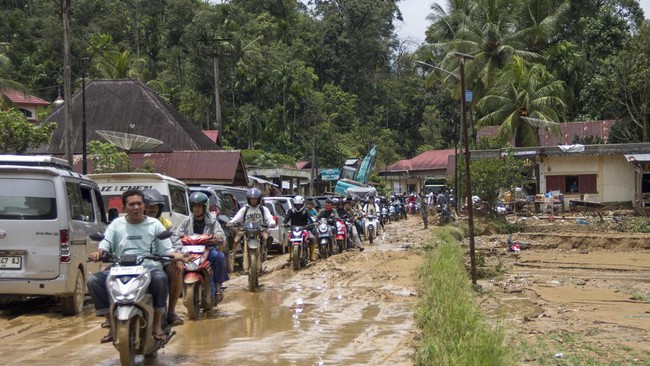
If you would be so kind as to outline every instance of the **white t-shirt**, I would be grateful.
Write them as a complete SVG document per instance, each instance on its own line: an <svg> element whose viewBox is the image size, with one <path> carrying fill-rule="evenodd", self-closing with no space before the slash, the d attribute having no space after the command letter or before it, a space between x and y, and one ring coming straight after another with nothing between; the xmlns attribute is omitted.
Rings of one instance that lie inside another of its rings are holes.
<svg viewBox="0 0 650 366"><path fill-rule="evenodd" d="M121 217L114 220L108 227L104 235L106 238L99 243L99 249L110 252L119 257L123 254L135 254L138 258L152 254L167 255L173 251L172 244L169 238L162 240L156 239L157 235L164 231L165 229L158 219L147 217L142 223L136 224L130 224L125 217ZM149 260L144 260L143 265L147 267L161 267L160 262Z"/></svg>

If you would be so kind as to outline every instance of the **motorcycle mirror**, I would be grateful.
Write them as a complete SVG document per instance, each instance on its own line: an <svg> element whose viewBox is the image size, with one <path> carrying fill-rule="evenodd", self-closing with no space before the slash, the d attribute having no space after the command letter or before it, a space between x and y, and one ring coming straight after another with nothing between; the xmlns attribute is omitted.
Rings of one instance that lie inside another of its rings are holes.
<svg viewBox="0 0 650 366"><path fill-rule="evenodd" d="M91 240L96 241L102 241L105 237L104 235L98 232L99 233L90 234L89 237Z"/></svg>
<svg viewBox="0 0 650 366"><path fill-rule="evenodd" d="M157 238L161 240L167 239L173 236L174 232L169 230L166 230L157 235Z"/></svg>
<svg viewBox="0 0 650 366"><path fill-rule="evenodd" d="M230 218L224 214L219 214L217 218L218 218L218 221L222 223L226 223L230 221Z"/></svg>

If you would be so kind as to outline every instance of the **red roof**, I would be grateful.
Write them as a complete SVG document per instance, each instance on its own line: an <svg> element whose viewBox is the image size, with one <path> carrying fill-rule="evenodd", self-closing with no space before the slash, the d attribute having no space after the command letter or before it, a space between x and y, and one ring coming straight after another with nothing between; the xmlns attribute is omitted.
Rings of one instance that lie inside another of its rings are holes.
<svg viewBox="0 0 650 366"><path fill-rule="evenodd" d="M310 163L309 161L297 161L296 164L296 168L301 170L305 168L306 165Z"/></svg>
<svg viewBox="0 0 650 366"><path fill-rule="evenodd" d="M214 142L216 143L217 141L218 134L218 130L203 130L203 133L208 137Z"/></svg>
<svg viewBox="0 0 650 366"><path fill-rule="evenodd" d="M18 91L11 89L4 89L2 92L15 104L18 106L24 105L37 106L47 106L51 104L51 103L40 98Z"/></svg>
<svg viewBox="0 0 650 366"><path fill-rule="evenodd" d="M434 150L426 151L410 159L401 160L389 166L386 170L389 171L411 171L434 170L447 169L449 157L450 155L454 155L454 149L448 149L446 150Z"/></svg>
<svg viewBox="0 0 650 366"><path fill-rule="evenodd" d="M542 128L539 129L539 134L541 146L554 146L562 144L571 144L575 135L581 138L592 136L600 137L607 142L611 128L616 122L615 120L598 120L600 121L570 122L560 124L561 136L560 138ZM480 129L477 134L477 139L484 137L490 137L494 136L499 126L488 126ZM509 143L514 146L514 137Z"/></svg>

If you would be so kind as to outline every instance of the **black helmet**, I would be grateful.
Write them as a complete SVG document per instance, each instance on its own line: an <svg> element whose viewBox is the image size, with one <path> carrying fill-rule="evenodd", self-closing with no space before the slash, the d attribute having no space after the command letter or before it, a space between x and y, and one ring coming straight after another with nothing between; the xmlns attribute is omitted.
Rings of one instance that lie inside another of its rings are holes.
<svg viewBox="0 0 650 366"><path fill-rule="evenodd" d="M157 214L156 218L159 218L163 211L165 205L165 201L164 197L157 189L153 188L147 188L143 190L143 195L144 199L143 200L146 206L150 206L157 205L159 206L159 210Z"/></svg>
<svg viewBox="0 0 650 366"><path fill-rule="evenodd" d="M250 201L253 197L257 199L257 203L254 207L261 204L262 192L257 188L252 188L248 190L246 194L247 202L249 205L253 206Z"/></svg>
<svg viewBox="0 0 650 366"><path fill-rule="evenodd" d="M190 206L191 207L197 204L199 204L204 206L204 214L208 212L208 208L209 202L208 196L205 193L201 192L193 192L190 196L189 200Z"/></svg>

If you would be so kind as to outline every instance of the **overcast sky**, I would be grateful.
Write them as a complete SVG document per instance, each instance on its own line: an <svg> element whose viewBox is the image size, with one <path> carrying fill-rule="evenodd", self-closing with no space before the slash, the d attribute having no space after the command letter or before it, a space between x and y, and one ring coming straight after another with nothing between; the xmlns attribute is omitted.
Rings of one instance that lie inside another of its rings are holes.
<svg viewBox="0 0 650 366"><path fill-rule="evenodd" d="M427 27L431 23L425 19L431 12L430 6L435 3L446 6L447 1L433 0L401 0L398 4L403 16L404 22L395 21L395 27L400 39L404 39L408 38L415 42L413 49L423 42L425 38L424 33ZM646 19L650 19L650 0L640 0L639 2L644 12Z"/></svg>

